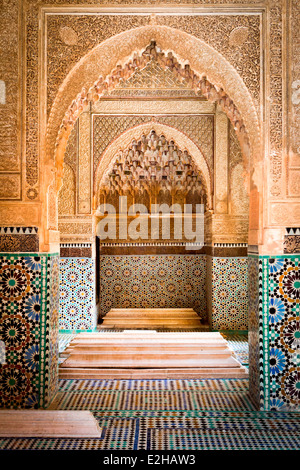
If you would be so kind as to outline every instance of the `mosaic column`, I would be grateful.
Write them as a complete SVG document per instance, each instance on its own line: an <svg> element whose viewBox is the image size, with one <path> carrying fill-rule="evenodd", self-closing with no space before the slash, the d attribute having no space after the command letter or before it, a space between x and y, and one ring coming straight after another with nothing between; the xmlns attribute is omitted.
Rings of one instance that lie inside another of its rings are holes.
<svg viewBox="0 0 300 470"><path fill-rule="evenodd" d="M61 244L60 272L59 330L63 332L94 331L97 326L97 318L95 288L95 260L92 256L92 248L90 243L76 243L72 244Z"/></svg>
<svg viewBox="0 0 300 470"><path fill-rule="evenodd" d="M299 411L300 407L300 273L299 269L300 254L290 255L286 254L281 256L267 256L249 255L249 281L250 303L249 341L250 393L259 410L294 411Z"/></svg>
<svg viewBox="0 0 300 470"><path fill-rule="evenodd" d="M11 252L7 253L0 253L0 340L4 349L0 366L0 408L42 408L47 407L57 392L58 380L58 313L59 291L59 259L58 254L43 253L18 253ZM18 237L22 235L18 233L15 242L19 243ZM13 244L15 237L11 236L11 243Z"/></svg>

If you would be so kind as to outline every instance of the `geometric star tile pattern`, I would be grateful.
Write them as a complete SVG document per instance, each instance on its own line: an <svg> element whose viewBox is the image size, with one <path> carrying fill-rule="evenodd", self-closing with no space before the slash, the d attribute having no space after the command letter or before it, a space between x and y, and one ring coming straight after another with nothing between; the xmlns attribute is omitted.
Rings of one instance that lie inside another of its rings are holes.
<svg viewBox="0 0 300 470"><path fill-rule="evenodd" d="M300 413L283 412L279 413L255 411L252 403L249 398L247 379L226 379L194 380L183 379L181 380L60 380L58 395L51 405L51 409L72 409L90 410L98 422L102 430L101 438L95 439L31 438L22 439L10 438L0 439L0 449L79 450L284 450L300 449Z"/></svg>
<svg viewBox="0 0 300 470"><path fill-rule="evenodd" d="M58 272L58 255L42 254L27 254L1 254L0 261L0 296L1 306L0 329L0 338L5 349L5 363L1 363L0 376L0 407L13 408L33 408L45 406L57 390L58 344Z"/></svg>
<svg viewBox="0 0 300 470"><path fill-rule="evenodd" d="M216 330L221 330L225 329L234 330L248 330L248 262L247 258L230 257L222 258L214 257L212 260L212 273L211 278L212 288L212 328Z"/></svg>
<svg viewBox="0 0 300 470"><path fill-rule="evenodd" d="M102 316L112 308L193 308L199 315L201 319L206 320L206 255L125 255L119 256L101 255L100 260L101 311Z"/></svg>
<svg viewBox="0 0 300 470"><path fill-rule="evenodd" d="M268 309L269 331L269 363L270 385L270 407L274 402L279 407L286 409L300 409L300 256L282 258L268 258Z"/></svg>
<svg viewBox="0 0 300 470"><path fill-rule="evenodd" d="M60 302L59 325L59 330L90 330L96 328L95 302L94 267L94 260L90 258L81 258L74 257L70 258L60 258Z"/></svg>
<svg viewBox="0 0 300 470"><path fill-rule="evenodd" d="M300 409L300 311L300 286L299 255L286 255L274 257L266 256L251 259L249 266L249 279L252 271L258 272L258 285L250 284L250 312L249 335L250 369L252 376L248 377L255 383L256 395L256 400L260 405L260 409L271 409L291 411Z"/></svg>

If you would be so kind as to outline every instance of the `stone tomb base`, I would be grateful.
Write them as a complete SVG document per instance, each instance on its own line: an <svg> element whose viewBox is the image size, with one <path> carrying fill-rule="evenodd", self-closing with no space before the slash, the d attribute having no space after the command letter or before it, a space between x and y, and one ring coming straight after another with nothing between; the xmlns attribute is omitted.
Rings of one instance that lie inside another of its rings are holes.
<svg viewBox="0 0 300 470"><path fill-rule="evenodd" d="M59 375L60 379L96 379L117 378L121 379L134 378L242 378L248 377L248 372L234 357L226 341L220 333L200 332L160 332L149 330L127 330L123 332L81 333L74 338L64 353L65 361L61 363Z"/></svg>
<svg viewBox="0 0 300 470"><path fill-rule="evenodd" d="M126 328L156 329L160 328L167 329L198 329L204 327L195 311L191 308L113 308L105 315L101 328L113 328L128 329Z"/></svg>

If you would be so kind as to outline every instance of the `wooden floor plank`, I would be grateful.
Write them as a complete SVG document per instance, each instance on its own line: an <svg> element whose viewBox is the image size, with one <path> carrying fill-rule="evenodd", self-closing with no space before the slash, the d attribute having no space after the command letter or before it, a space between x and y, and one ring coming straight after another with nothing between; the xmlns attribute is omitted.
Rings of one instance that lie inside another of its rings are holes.
<svg viewBox="0 0 300 470"><path fill-rule="evenodd" d="M39 437L66 438L70 437L87 438L101 438L102 431L93 415L89 411L49 410L0 410L0 437Z"/></svg>

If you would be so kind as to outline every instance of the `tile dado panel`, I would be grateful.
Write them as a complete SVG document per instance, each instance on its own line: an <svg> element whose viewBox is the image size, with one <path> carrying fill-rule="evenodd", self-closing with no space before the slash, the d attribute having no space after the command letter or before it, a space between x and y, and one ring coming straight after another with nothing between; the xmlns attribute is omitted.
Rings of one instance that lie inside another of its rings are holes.
<svg viewBox="0 0 300 470"><path fill-rule="evenodd" d="M60 299L59 304L60 308L59 319L59 330L88 330L95 329L97 322L95 306L95 276L94 278L95 263L94 259L85 257L70 257L66 258L60 258Z"/></svg>
<svg viewBox="0 0 300 470"><path fill-rule="evenodd" d="M258 275L258 282L249 285L250 291L254 284L253 295L250 293L250 319L249 350L251 354L249 359L251 366L250 391L254 401L259 405L260 409L269 410L291 410L299 411L300 405L300 274L300 255L286 255L273 257L249 257L250 272L255 270Z"/></svg>
<svg viewBox="0 0 300 470"><path fill-rule="evenodd" d="M4 348L4 356L0 366L0 408L32 408L47 407L57 390L58 380L58 321L59 297L59 258L57 254L34 253L28 254L0 253L0 299L1 303L0 322L0 339Z"/></svg>
<svg viewBox="0 0 300 470"><path fill-rule="evenodd" d="M248 330L248 288L247 284L248 274L248 266L246 257L208 257L207 266L207 282L209 313L209 321L210 325L213 330L221 330L225 329L236 330Z"/></svg>
<svg viewBox="0 0 300 470"><path fill-rule="evenodd" d="M100 288L101 316L105 315L111 308L193 308L205 323L206 319L206 259L205 255L100 255Z"/></svg>

